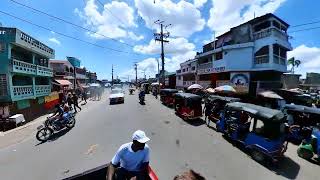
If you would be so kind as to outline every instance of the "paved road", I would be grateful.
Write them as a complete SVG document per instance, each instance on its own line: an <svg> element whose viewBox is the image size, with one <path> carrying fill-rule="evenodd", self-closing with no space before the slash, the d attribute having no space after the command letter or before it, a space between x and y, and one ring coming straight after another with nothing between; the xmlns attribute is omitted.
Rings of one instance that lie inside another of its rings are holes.
<svg viewBox="0 0 320 180"><path fill-rule="evenodd" d="M270 169L255 162L246 154L228 142L218 133L204 125L202 120L190 124L176 117L173 110L164 106L151 95L147 95L145 106L139 105L137 95L126 95L124 104L110 106L106 99L92 104L77 115L77 125L70 131L46 143L41 144L32 136L23 142L0 150L0 179L7 180L26 180L61 179L109 162L115 152L121 144L131 141L130 136L137 129L145 130L151 140L149 144L151 148L151 164L161 180L170 180L177 174L190 168L199 172L209 180L216 179L222 180L226 179L242 179L246 180L255 179L302 179L315 180L320 178L319 166L306 161L297 157L295 146L289 146L287 157L280 165L278 169Z"/></svg>

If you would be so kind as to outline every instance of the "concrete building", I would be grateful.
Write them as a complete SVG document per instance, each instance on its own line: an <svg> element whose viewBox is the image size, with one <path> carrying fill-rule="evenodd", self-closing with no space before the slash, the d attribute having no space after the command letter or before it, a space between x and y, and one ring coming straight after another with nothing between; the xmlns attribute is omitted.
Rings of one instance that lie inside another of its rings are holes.
<svg viewBox="0 0 320 180"><path fill-rule="evenodd" d="M87 72L88 83L92 84L90 83L96 83L97 79L97 74L94 72L87 71Z"/></svg>
<svg viewBox="0 0 320 180"><path fill-rule="evenodd" d="M74 69L70 62L65 60L50 60L49 62L50 66L53 70L54 77L53 80L53 90L56 91L61 92L73 89L74 75Z"/></svg>
<svg viewBox="0 0 320 180"><path fill-rule="evenodd" d="M235 87L239 93L246 93L255 94L259 91L269 89L282 88L281 75L287 71L287 51L293 50L288 39L287 30L289 26L288 24L273 14L267 14L263 16L258 17L240 25L232 28L227 32L217 37L216 40L203 46L203 52L197 54L195 58L197 63L196 74L197 78L190 78L197 83L206 85L210 84L214 87L226 84L229 84ZM185 84L190 83L190 81L183 82Z"/></svg>
<svg viewBox="0 0 320 180"><path fill-rule="evenodd" d="M311 73L306 73L306 78L304 82L304 83L301 84L300 87L305 90L309 90L311 92L316 92L320 91L320 73L319 73L309 72Z"/></svg>
<svg viewBox="0 0 320 180"><path fill-rule="evenodd" d="M42 114L44 110L45 96L48 96L51 92L51 79L53 76L53 72L51 68L49 68L49 59L55 57L55 51L43 43L27 34L16 28L4 27L0 27L0 102L0 106L9 106L9 114L24 113L25 119L29 120Z"/></svg>
<svg viewBox="0 0 320 180"><path fill-rule="evenodd" d="M191 85L196 83L197 71L197 59L190 59L192 60L187 60L187 61L180 64L180 69L176 71L176 88L178 89L182 89L186 88Z"/></svg>

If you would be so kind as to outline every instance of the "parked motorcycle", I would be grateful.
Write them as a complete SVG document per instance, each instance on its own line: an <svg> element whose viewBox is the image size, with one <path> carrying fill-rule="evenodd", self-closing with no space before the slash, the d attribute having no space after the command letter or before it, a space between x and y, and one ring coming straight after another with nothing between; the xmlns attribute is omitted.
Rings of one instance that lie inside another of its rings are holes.
<svg viewBox="0 0 320 180"><path fill-rule="evenodd" d="M38 131L36 135L37 140L44 142L48 140L54 133L60 131L65 128L70 129L74 127L75 125L75 117L74 113L69 113L71 112L63 114L63 119L65 120L56 120L55 118L47 117L47 119L43 124L43 125L38 126L37 129Z"/></svg>

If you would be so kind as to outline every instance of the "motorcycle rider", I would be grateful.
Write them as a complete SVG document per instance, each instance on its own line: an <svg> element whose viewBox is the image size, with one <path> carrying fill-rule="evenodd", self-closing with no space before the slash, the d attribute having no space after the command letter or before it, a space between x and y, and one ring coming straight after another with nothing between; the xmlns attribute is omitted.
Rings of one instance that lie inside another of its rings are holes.
<svg viewBox="0 0 320 180"><path fill-rule="evenodd" d="M139 99L140 101L144 101L145 96L145 92L144 92L143 88L141 88L139 94Z"/></svg>
<svg viewBox="0 0 320 180"><path fill-rule="evenodd" d="M48 118L53 118L54 121L59 123L61 125L66 120L64 116L64 114L69 112L69 108L68 105L65 104L63 108L62 108L60 104L56 104L55 106L56 110L54 114Z"/></svg>

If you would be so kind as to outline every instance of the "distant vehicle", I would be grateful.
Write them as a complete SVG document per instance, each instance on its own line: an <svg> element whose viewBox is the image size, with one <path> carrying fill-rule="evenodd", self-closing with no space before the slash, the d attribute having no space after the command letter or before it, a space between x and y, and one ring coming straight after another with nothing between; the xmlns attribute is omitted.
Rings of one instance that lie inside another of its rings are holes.
<svg viewBox="0 0 320 180"><path fill-rule="evenodd" d="M115 89L112 89L109 97L110 103L110 104L119 103L124 103L124 95L123 90L118 88L113 88Z"/></svg>
<svg viewBox="0 0 320 180"><path fill-rule="evenodd" d="M161 89L160 92L160 99L163 104L167 106L173 106L174 104L174 94L179 92L177 91L179 90L173 89Z"/></svg>
<svg viewBox="0 0 320 180"><path fill-rule="evenodd" d="M123 87L123 85L121 84L115 84L110 88L113 89L122 89Z"/></svg>

